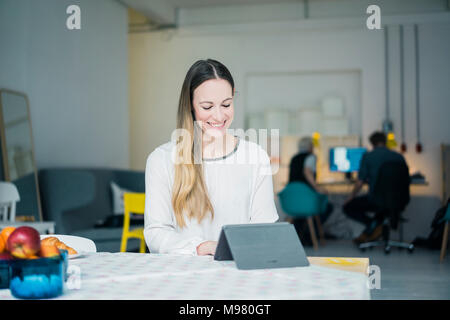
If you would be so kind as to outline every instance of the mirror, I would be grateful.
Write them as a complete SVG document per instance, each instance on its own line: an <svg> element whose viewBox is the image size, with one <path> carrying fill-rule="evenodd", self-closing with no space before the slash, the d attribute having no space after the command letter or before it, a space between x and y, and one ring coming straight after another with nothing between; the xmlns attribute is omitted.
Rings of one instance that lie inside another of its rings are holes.
<svg viewBox="0 0 450 320"><path fill-rule="evenodd" d="M0 89L0 128L2 156L3 170L2 180L9 181L15 184L20 194L20 200L17 204L16 211L16 218L23 220L27 220L42 221L42 217L37 172L34 155L34 149L28 99L26 95L22 93L4 89Z"/></svg>

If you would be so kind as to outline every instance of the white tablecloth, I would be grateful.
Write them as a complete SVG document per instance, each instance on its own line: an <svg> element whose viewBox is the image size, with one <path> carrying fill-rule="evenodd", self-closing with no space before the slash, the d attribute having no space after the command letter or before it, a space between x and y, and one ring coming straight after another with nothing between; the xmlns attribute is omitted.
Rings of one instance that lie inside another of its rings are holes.
<svg viewBox="0 0 450 320"><path fill-rule="evenodd" d="M214 261L212 256L199 256L131 253L91 253L84 256L70 260L70 265L78 266L81 273L80 289L65 289L64 294L56 299L160 299L164 300L181 299L214 299L234 300L295 299L370 299L370 291L367 284L368 280L367 276L361 273L334 269L312 265L308 267L252 270L238 270L233 261ZM0 290L0 299L13 299L9 289Z"/></svg>

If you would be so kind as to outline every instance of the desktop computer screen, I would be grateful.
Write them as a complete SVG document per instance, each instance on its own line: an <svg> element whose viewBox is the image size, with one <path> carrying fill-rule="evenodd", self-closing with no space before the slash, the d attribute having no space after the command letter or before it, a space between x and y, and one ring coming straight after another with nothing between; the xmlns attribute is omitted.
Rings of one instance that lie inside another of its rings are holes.
<svg viewBox="0 0 450 320"><path fill-rule="evenodd" d="M356 172L359 170L360 164L363 154L367 151L366 148L358 147L335 147L330 149L329 165L330 171L335 172L346 172L344 173Z"/></svg>

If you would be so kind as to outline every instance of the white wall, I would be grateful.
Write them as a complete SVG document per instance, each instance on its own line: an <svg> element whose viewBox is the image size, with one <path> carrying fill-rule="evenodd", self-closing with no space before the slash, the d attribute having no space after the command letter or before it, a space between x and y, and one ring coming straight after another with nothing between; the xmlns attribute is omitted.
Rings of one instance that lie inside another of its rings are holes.
<svg viewBox="0 0 450 320"><path fill-rule="evenodd" d="M127 8L113 0L79 0L75 1L63 0L0 0L0 87L23 92L29 96L37 167L114 167L127 168L129 164L128 72L127 19ZM73 3L81 7L81 30L69 31L66 27L66 8Z"/></svg>
<svg viewBox="0 0 450 320"><path fill-rule="evenodd" d="M361 123L363 144L368 146L368 136L375 130L379 130L385 115L384 39L383 31L367 30L363 19L338 21L332 20L251 24L193 27L184 27L179 30L130 35L130 120L132 124L130 131L131 168L143 169L147 155L156 147L170 139L170 135L175 126L176 111L181 85L187 70L196 59L215 58L227 65L234 77L239 95L235 102L235 115L234 128L244 128L244 110L248 100L245 82L248 74L342 70L358 70L361 74ZM440 143L450 143L450 129L448 125L450 64L448 58L450 51L450 16L446 14L405 17L392 17L383 21L390 24L390 49L391 117L398 137L400 131L398 46L396 25L401 22L405 23L405 69L406 138L409 148L406 157L412 170L420 170L431 184L427 187L413 188L414 197L405 215L412 221L406 228L405 237L410 239L418 235L426 236L435 211L440 204L442 180L439 147ZM415 138L414 58L412 24L419 21L421 62L421 117L423 154L416 154L413 150ZM272 93L282 101L290 98L277 91ZM268 86L264 91L271 91Z"/></svg>
<svg viewBox="0 0 450 320"><path fill-rule="evenodd" d="M376 52L383 42L382 34L378 32L370 33L366 30L349 29L344 32L332 30L321 31L315 30L303 31L288 29L276 32L267 32L263 30L256 32L227 33L223 29L218 33L213 32L196 35L195 31L181 31L177 34L153 33L130 35L130 112L131 120L134 124L130 131L131 135L131 167L141 168L148 152L168 139L175 124L176 109L181 85L187 70L195 60L208 57L215 58L223 62L233 74L239 95L236 100L235 120L232 127L239 128L244 127L244 114L245 104L248 100L246 84L247 75L263 72L272 73L341 70L362 70L362 102L370 110L383 103L383 98L376 94L369 95L365 92L384 92L383 83L371 76L383 69L383 58L371 52ZM280 92L272 92L281 99L291 99ZM383 115L379 115L378 123L368 130L378 127ZM370 55L363 55L360 48L364 48ZM270 92L271 88L264 89Z"/></svg>
<svg viewBox="0 0 450 320"><path fill-rule="evenodd" d="M361 75L359 70L327 70L329 71L309 72L269 73L252 74L247 76L245 85L247 100L244 105L246 109L246 115L253 113L258 114L265 110L270 110L274 109L285 112L285 123L277 124L280 134L291 134L310 135L314 132L319 132L323 135L350 134L361 135ZM342 111L331 118L327 118L322 109L322 103L324 98L335 97L342 101ZM322 128L325 122L330 125ZM267 123L262 126L267 129ZM283 98L279 99L281 94Z"/></svg>

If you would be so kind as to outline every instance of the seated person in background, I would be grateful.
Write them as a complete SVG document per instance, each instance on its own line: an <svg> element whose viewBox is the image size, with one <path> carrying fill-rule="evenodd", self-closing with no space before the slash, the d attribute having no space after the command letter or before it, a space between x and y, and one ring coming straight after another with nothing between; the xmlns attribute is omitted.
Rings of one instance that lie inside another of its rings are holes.
<svg viewBox="0 0 450 320"><path fill-rule="evenodd" d="M326 190L319 187L316 183L316 157L313 153L313 142L311 137L303 137L299 143L299 153L292 158L290 163L289 182L301 182L306 184L316 192L326 197ZM311 244L309 230L307 227L306 219L302 218L295 218L293 223L303 244ZM332 212L334 207L329 202L325 211L319 217L321 224L325 222Z"/></svg>
<svg viewBox="0 0 450 320"><path fill-rule="evenodd" d="M400 154L394 151L390 150L386 147L386 135L382 132L375 132L369 137L373 150L364 154L361 160L360 169L358 173L358 178L351 194L345 202L343 206L343 211L348 217L365 225L366 227L360 236L352 240L357 244L378 239L382 234L382 224L384 218L381 213L378 213L371 196L374 188L379 168L386 162L394 162L398 161L406 163L404 157ZM361 189L364 183L368 183L369 187L368 195L356 196ZM375 213L374 218L368 215L369 211Z"/></svg>

